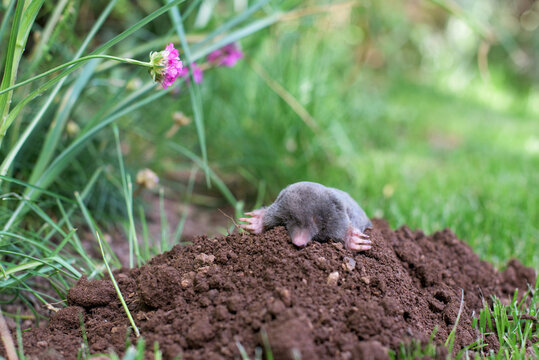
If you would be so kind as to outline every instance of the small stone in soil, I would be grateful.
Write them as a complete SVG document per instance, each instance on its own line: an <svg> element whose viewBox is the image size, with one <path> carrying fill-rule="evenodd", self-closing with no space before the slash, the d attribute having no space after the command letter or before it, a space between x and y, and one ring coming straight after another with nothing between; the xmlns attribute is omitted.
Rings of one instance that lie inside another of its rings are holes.
<svg viewBox="0 0 539 360"><path fill-rule="evenodd" d="M331 286L335 286L338 284L339 276L339 272L335 271L335 272L330 273L327 279L327 284Z"/></svg>
<svg viewBox="0 0 539 360"><path fill-rule="evenodd" d="M350 272L354 270L356 265L356 261L352 258L349 257L345 257L342 265L344 270Z"/></svg>

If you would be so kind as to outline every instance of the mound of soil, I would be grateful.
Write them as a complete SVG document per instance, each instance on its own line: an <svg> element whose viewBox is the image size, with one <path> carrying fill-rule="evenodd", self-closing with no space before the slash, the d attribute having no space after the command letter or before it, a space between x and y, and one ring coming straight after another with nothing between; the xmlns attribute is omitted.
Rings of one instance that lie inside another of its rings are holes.
<svg viewBox="0 0 539 360"><path fill-rule="evenodd" d="M252 358L256 348L268 343L276 359L293 359L293 352L300 352L303 359L336 359L387 358L387 348L395 349L412 338L427 339L437 326L435 341L443 343L454 326L462 303L462 309L455 345L462 347L475 341L477 335L472 326L472 316L492 294L506 299L517 287L526 291L528 284L535 284L535 272L513 260L502 274L484 261L447 229L427 237L422 231L412 231L406 226L393 232L384 221L377 220L370 234L375 246L365 253L353 254L338 243L312 243L302 249L294 247L284 227L276 228L261 235L237 234L218 238L197 237L189 246L178 246L150 261L148 265L115 273L120 289L151 352L153 342L158 342L165 358L200 359L230 359L239 357L238 342ZM23 336L25 352L28 356L74 359L83 342L81 324L82 318L90 352L124 351L127 335L134 342L126 316L109 280L89 281L83 277L68 293L68 306L54 314L47 329L28 330ZM497 348L496 338L492 336L490 346Z"/></svg>

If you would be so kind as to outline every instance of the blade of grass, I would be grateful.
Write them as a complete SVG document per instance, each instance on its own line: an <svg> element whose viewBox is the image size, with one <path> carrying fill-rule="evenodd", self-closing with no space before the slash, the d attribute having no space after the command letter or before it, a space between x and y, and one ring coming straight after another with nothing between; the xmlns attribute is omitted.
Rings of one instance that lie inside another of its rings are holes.
<svg viewBox="0 0 539 360"><path fill-rule="evenodd" d="M55 248L50 256L55 257L58 255L58 254L69 241L74 234L75 234L77 230L73 228L72 229L67 235Z"/></svg>
<svg viewBox="0 0 539 360"><path fill-rule="evenodd" d="M106 258L101 239L98 232L96 232L96 237L97 237L102 256L105 265L116 292L118 296L134 331L138 338L140 334L138 327L137 327L124 299L117 283L113 275Z"/></svg>
<svg viewBox="0 0 539 360"><path fill-rule="evenodd" d="M159 345L157 341L154 341L154 350L153 348L154 354L154 360L161 360L163 355L162 356L162 352L159 348Z"/></svg>
<svg viewBox="0 0 539 360"><path fill-rule="evenodd" d="M143 237L143 242L142 255L145 262L149 260L151 258L150 243L150 236L148 227L144 210L144 208L141 204L139 207L139 223L141 224Z"/></svg>
<svg viewBox="0 0 539 360"><path fill-rule="evenodd" d="M192 64L191 53L186 37L182 19L179 9L175 6L170 9L169 13L175 29L179 37L184 54L185 59L189 65L189 75L191 80L189 88L191 104L193 109L198 138L200 145L200 149L201 149L203 169L205 174L207 186L210 187L211 184L209 175L209 171L205 136L203 114L200 91L198 84L194 81L192 68L191 65ZM166 0L164 1L170 3L170 0Z"/></svg>
<svg viewBox="0 0 539 360"><path fill-rule="evenodd" d="M3 313L2 309L0 307L0 337L4 346L3 346L5 350L8 360L17 360L19 359L17 355L14 342L6 322Z"/></svg>
<svg viewBox="0 0 539 360"><path fill-rule="evenodd" d="M235 31L230 33L214 43L198 50L194 51L190 58L193 62L204 57L214 51L221 48L226 45L239 40L243 38L269 26L277 22L281 19L282 14L279 12L274 14L253 22Z"/></svg>
<svg viewBox="0 0 539 360"><path fill-rule="evenodd" d="M0 250L0 254L12 255L21 258L25 258L31 260L33 260L26 263L8 268L6 272L9 278L10 275L20 271L25 271L30 269L39 268L43 265L52 268L65 275L74 279L78 279L82 275L75 269L71 265L67 264L64 260L56 256L56 257L41 259L22 253L15 252L7 250ZM57 262L73 273L71 274L65 271L60 267L56 265L51 262L53 260Z"/></svg>
<svg viewBox="0 0 539 360"><path fill-rule="evenodd" d="M16 59L16 52L17 38L20 30L21 22L24 6L24 1L18 1L15 9L15 13L12 24L6 55L6 61L5 63L2 81L0 84L0 90L6 89L15 82L16 70L18 66L18 59ZM0 147L4 135L1 133L5 119L9 110L9 104L12 96L12 92L0 95Z"/></svg>
<svg viewBox="0 0 539 360"><path fill-rule="evenodd" d="M170 250L168 241L169 235L169 225L164 205L164 189L162 186L159 190L159 203L160 209L161 231L161 247L160 251L163 252Z"/></svg>
<svg viewBox="0 0 539 360"><path fill-rule="evenodd" d="M448 348L449 355L453 353L453 347L455 339L456 333L456 331L460 318L463 309L464 301L464 292L462 288L461 291L461 300L458 313L453 327L444 344L446 348Z"/></svg>
<svg viewBox="0 0 539 360"><path fill-rule="evenodd" d="M192 12L195 8L196 6L200 4L202 0L193 0L195 1L191 2L187 8L184 13L184 18L187 18Z"/></svg>
<svg viewBox="0 0 539 360"><path fill-rule="evenodd" d="M236 345L240 353L242 360L250 360L250 359L245 349L242 344L238 341L236 341Z"/></svg>
<svg viewBox="0 0 539 360"><path fill-rule="evenodd" d="M129 175L126 175L121 149L119 131L117 125L113 123L113 131L116 144L116 148L122 183L122 186L129 223L129 230L128 234L129 246L129 266L134 268L134 256L136 256L138 262L140 262L140 255L133 214L133 205L132 201L133 197L132 184Z"/></svg>
<svg viewBox="0 0 539 360"><path fill-rule="evenodd" d="M88 358L90 355L90 351L88 341L87 333L84 321L84 316L81 310L78 313L80 326L82 337L83 342L81 346L83 355L84 358Z"/></svg>
<svg viewBox="0 0 539 360"><path fill-rule="evenodd" d="M136 350L137 348L137 354L135 360L144 360L145 351L146 345L145 339L143 338L141 338L137 343Z"/></svg>
<svg viewBox="0 0 539 360"><path fill-rule="evenodd" d="M266 360L274 360L274 358L269 341L267 333L265 330L262 330L261 332L261 336L265 353L266 353Z"/></svg>
<svg viewBox="0 0 539 360"><path fill-rule="evenodd" d="M193 46L193 52L201 48L205 45L210 42L215 38L225 32L244 21L250 17L263 6L269 2L269 0L260 0L251 6L243 12L234 17L216 29L204 38L204 40L198 43Z"/></svg>
<svg viewBox="0 0 539 360"><path fill-rule="evenodd" d="M91 216L88 210L84 204L80 195L78 192L75 192L75 197L77 201L85 219L89 227L91 232L94 234L99 233L97 228L94 220ZM121 263L112 250L107 242L105 242L105 245L109 254L113 261L115 266L121 267Z"/></svg>
<svg viewBox="0 0 539 360"><path fill-rule="evenodd" d="M189 212L187 207L183 212L181 217L177 225L173 238L173 244L178 244L180 241L184 226ZM194 187L197 171L195 167L191 171L185 197L183 202L187 205L190 203Z"/></svg>
<svg viewBox="0 0 539 360"><path fill-rule="evenodd" d="M4 43L4 35L9 23L9 20L13 18L13 13L15 6L16 0L11 0L8 5L3 16L1 25L0 26L0 43ZM8 52L2 52L0 55L0 67L3 67L6 56Z"/></svg>
<svg viewBox="0 0 539 360"><path fill-rule="evenodd" d="M69 1L70 0L60 0L56 5L52 13L49 17L46 25L40 36L39 41L32 52L31 56L31 62L26 71L27 74L31 74L35 70L43 56L45 49L54 29L58 23L61 18L62 13Z"/></svg>
<svg viewBox="0 0 539 360"><path fill-rule="evenodd" d="M83 247L81 242L75 231L74 233L72 246L79 255L86 263L90 269L95 270L96 266L91 258L87 255L86 251ZM74 228L69 219L69 215L66 212L62 204L58 200L57 204L61 214L63 218L62 221L65 221L68 227L74 229ZM81 198L84 199L84 195L82 195ZM50 233L53 234L53 232Z"/></svg>
<svg viewBox="0 0 539 360"><path fill-rule="evenodd" d="M21 317L17 317L16 328L17 341L18 349L18 354L20 358L25 359L23 343L22 337L21 322L20 324ZM37 318L36 320L37 324L39 324L39 320ZM20 309L17 309L18 313L20 312Z"/></svg>

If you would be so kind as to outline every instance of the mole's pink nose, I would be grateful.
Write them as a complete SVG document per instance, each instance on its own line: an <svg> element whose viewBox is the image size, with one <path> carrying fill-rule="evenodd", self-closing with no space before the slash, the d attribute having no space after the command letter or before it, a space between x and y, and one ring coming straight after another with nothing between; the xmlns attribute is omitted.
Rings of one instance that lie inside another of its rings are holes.
<svg viewBox="0 0 539 360"><path fill-rule="evenodd" d="M308 230L306 229L297 229L292 235L292 241L295 245L300 247L304 246L311 240L311 236Z"/></svg>

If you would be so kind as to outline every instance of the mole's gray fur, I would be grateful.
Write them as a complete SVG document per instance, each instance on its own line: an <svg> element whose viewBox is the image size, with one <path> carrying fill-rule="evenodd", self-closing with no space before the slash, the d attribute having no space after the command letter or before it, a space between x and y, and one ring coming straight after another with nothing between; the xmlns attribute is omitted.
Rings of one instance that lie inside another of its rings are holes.
<svg viewBox="0 0 539 360"><path fill-rule="evenodd" d="M369 237L362 232L367 228L372 227L372 223L363 210L347 193L338 189L328 187L312 182L299 182L289 186L282 190L273 204L269 206L246 214L259 218L259 220L249 218L240 220L246 221L251 224L241 226L255 233L259 233L280 225L285 226L296 245L303 246L312 239L319 241L326 241L331 239L344 242L349 248L356 250L368 250L371 241L364 240ZM363 244L349 247L349 242L355 236L354 242ZM295 239L302 236L302 240Z"/></svg>

